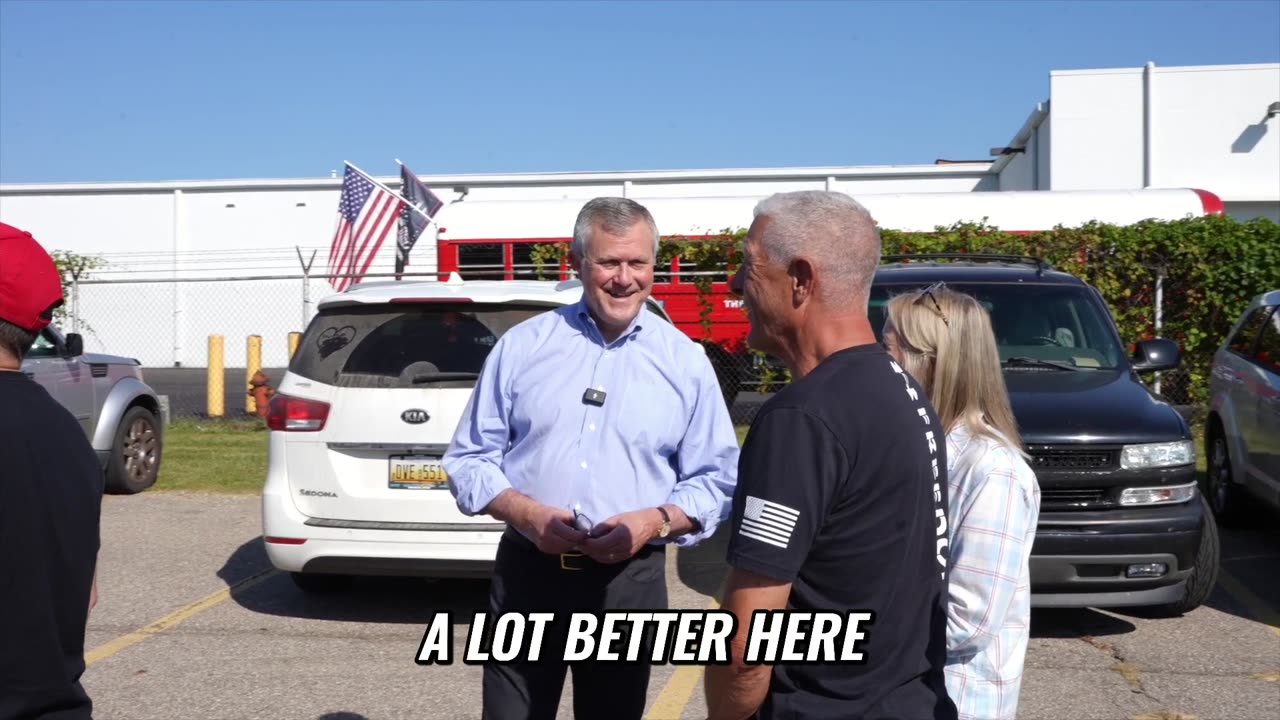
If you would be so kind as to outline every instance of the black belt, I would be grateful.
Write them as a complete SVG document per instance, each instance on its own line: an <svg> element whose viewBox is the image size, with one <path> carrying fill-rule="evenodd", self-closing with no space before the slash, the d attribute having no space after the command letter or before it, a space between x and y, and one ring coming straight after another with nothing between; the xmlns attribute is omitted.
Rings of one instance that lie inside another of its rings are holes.
<svg viewBox="0 0 1280 720"><path fill-rule="evenodd" d="M518 531L509 527L505 530L503 538L515 544L524 550L550 560L558 560L558 569L565 571L598 570L617 569L623 567L632 561L647 557L656 552L665 552L665 546L648 544L643 547L633 556L617 563L600 563L584 553L572 551L556 555L546 553L539 549L535 543Z"/></svg>

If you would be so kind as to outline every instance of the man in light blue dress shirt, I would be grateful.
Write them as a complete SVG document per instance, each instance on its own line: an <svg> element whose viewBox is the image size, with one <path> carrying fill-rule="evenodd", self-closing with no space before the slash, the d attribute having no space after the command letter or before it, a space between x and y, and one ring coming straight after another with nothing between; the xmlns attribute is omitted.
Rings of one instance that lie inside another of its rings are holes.
<svg viewBox="0 0 1280 720"><path fill-rule="evenodd" d="M651 214L641 204L622 198L598 198L585 204L575 224L571 258L584 285L580 303L546 312L512 328L493 347L444 460L458 508L467 515L486 514L509 524L498 549L490 599L491 613L555 611L559 621L545 631L540 661L485 666L483 718L555 718L567 666L560 661L570 611L667 609L665 545L691 546L711 536L730 509L740 447L713 369L701 346L645 306L652 287L660 235ZM649 663L573 664L576 717L640 718L646 703Z"/></svg>

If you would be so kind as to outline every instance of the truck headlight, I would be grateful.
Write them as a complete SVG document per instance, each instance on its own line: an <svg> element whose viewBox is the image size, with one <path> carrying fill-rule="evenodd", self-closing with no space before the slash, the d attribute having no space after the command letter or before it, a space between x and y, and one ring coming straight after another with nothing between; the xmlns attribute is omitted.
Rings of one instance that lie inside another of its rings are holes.
<svg viewBox="0 0 1280 720"><path fill-rule="evenodd" d="M1127 488L1122 492L1119 502L1121 506L1140 506L1174 504L1186 502L1194 498L1196 491L1196 483L1192 482L1184 485L1132 488Z"/></svg>
<svg viewBox="0 0 1280 720"><path fill-rule="evenodd" d="M1189 440L1184 441L1131 445L1123 447L1119 465L1124 469L1143 469L1186 465L1195 463L1195 451L1193 442Z"/></svg>

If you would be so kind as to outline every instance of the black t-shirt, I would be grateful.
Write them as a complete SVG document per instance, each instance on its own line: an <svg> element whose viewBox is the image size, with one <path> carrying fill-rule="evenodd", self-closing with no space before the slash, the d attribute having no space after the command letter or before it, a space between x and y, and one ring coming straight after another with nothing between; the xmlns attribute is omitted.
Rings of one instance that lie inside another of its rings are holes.
<svg viewBox="0 0 1280 720"><path fill-rule="evenodd" d="M734 568L793 583L788 609L815 611L872 611L873 621L858 626L865 635L856 648L864 653L863 663L775 663L769 695L760 711L761 720L772 718L894 718L938 720L957 716L944 686L946 577L945 518L947 503L945 435L923 389L878 345L861 345L832 354L810 374L788 385L763 406L753 423L741 453L727 558ZM747 633L750 619L742 618L738 632Z"/></svg>
<svg viewBox="0 0 1280 720"><path fill-rule="evenodd" d="M102 467L80 424L45 389L19 372L0 371L0 639L0 720L19 718L70 720L91 717L92 702L79 682L84 670L84 639L92 583L100 541L99 527L104 478Z"/></svg>

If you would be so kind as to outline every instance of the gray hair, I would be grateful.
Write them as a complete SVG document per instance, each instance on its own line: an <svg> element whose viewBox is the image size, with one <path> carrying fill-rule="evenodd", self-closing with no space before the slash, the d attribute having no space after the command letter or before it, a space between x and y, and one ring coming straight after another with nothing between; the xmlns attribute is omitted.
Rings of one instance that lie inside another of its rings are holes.
<svg viewBox="0 0 1280 720"><path fill-rule="evenodd" d="M645 221L653 231L655 261L659 250L660 239L656 223L648 209L633 200L617 197L600 197L591 200L584 205L577 217L574 228L571 250L580 259L586 257L586 251L590 236L596 225L602 225L605 231L614 234L622 234L628 231L638 222Z"/></svg>
<svg viewBox="0 0 1280 720"><path fill-rule="evenodd" d="M870 286L881 259L881 237L874 220L864 206L845 193L811 190L775 194L759 202L754 211L754 217L767 217L770 222L758 241L770 261L786 266L800 255L811 258L828 282L822 300L836 307L865 306L869 300Z"/></svg>

